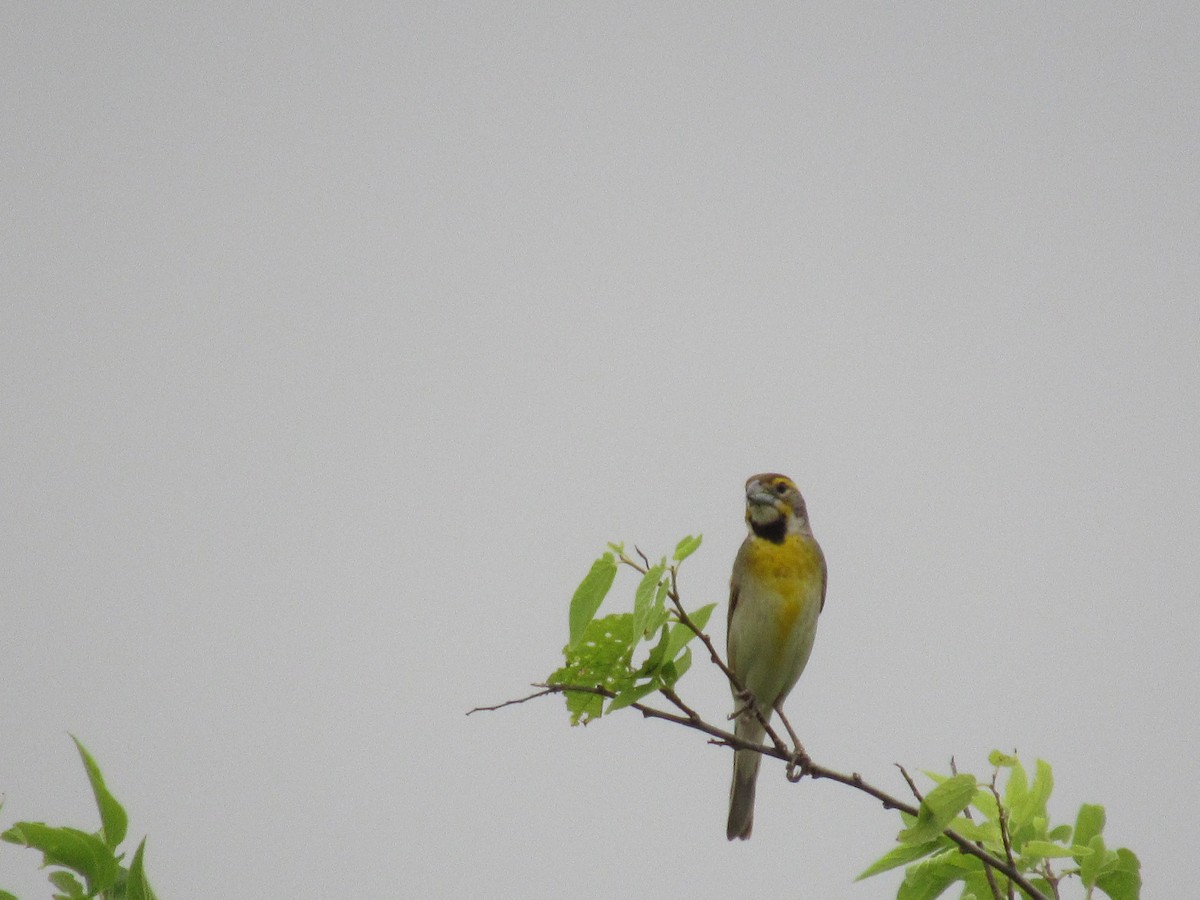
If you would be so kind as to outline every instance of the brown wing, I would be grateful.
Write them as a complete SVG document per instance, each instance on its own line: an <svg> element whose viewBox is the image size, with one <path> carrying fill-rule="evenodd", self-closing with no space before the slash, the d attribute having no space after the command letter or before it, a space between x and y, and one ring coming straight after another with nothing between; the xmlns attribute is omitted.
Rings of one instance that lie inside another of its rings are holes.
<svg viewBox="0 0 1200 900"><path fill-rule="evenodd" d="M825 604L827 585L827 565L822 551L820 555L821 589L821 603L820 610L822 612Z"/></svg>
<svg viewBox="0 0 1200 900"><path fill-rule="evenodd" d="M745 550L745 541L740 548L734 562L733 570L730 581L730 597L727 618L727 650L728 648L728 631L731 625L734 612L738 602L740 589L738 574L740 568L739 563Z"/></svg>
<svg viewBox="0 0 1200 900"><path fill-rule="evenodd" d="M740 599L740 574L744 555L747 551L747 546L752 539L748 535L739 549L735 559L730 581L730 595L727 619L727 630L726 639L727 661L731 667L735 667L733 656L733 649L731 645L732 631L732 621Z"/></svg>
<svg viewBox="0 0 1200 900"><path fill-rule="evenodd" d="M739 599L739 591L738 587L735 583L731 583L729 606L727 621L726 650L727 663L730 667L734 667L733 653L731 644L732 626L733 615Z"/></svg>

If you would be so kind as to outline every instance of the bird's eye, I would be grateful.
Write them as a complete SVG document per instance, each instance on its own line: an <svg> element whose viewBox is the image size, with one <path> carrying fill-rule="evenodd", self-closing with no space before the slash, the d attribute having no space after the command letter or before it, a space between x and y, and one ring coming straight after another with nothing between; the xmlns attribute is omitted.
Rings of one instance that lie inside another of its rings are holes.
<svg viewBox="0 0 1200 900"><path fill-rule="evenodd" d="M777 494L782 495L786 493L788 489L787 482L780 482L776 483L775 488Z"/></svg>

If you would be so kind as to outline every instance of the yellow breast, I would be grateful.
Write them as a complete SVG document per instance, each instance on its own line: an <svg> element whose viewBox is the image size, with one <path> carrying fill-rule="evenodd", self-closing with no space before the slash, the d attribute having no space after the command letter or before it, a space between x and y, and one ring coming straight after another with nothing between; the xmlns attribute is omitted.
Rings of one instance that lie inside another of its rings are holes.
<svg viewBox="0 0 1200 900"><path fill-rule="evenodd" d="M789 534L781 544L763 539L754 539L751 543L747 560L747 573L764 590L777 596L780 602L776 610L780 634L788 634L807 603L820 603L821 554L815 541L806 535Z"/></svg>
<svg viewBox="0 0 1200 900"><path fill-rule="evenodd" d="M819 581L821 573L821 553L814 539L804 535L788 534L781 544L755 537L748 548L747 573L763 586L776 592L782 599L800 602Z"/></svg>

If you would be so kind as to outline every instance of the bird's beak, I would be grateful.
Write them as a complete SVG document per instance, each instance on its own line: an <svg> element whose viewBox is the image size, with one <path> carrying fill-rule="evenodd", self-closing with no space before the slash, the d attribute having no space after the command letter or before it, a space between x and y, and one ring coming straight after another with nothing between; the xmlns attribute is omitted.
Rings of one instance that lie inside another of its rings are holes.
<svg viewBox="0 0 1200 900"><path fill-rule="evenodd" d="M762 486L760 482L756 481L752 481L747 486L746 495L748 504L774 506L776 498L774 494Z"/></svg>

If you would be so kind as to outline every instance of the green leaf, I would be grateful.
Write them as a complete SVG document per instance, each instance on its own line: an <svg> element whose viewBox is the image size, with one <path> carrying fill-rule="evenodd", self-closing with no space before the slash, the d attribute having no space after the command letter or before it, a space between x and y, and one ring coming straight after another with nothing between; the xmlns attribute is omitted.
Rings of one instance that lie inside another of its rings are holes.
<svg viewBox="0 0 1200 900"><path fill-rule="evenodd" d="M48 879L58 890L64 892L60 895L70 900L81 900L88 896L84 888L71 872L59 870L49 875Z"/></svg>
<svg viewBox="0 0 1200 900"><path fill-rule="evenodd" d="M1051 766L1043 760L1037 759L1034 779L1028 790L1010 810L1010 818L1013 832L1038 817L1046 818L1046 803L1053 789L1053 776Z"/></svg>
<svg viewBox="0 0 1200 900"><path fill-rule="evenodd" d="M928 855L938 850L943 846L938 839L920 844L907 844L896 847L875 861L856 877L857 882L889 870L911 863Z"/></svg>
<svg viewBox="0 0 1200 900"><path fill-rule="evenodd" d="M989 764L996 768L1011 767L1019 763L1019 759L1014 755L1008 754L998 750L994 750L989 753L988 759Z"/></svg>
<svg viewBox="0 0 1200 900"><path fill-rule="evenodd" d="M19 900L16 896L6 891L0 890L0 900Z"/></svg>
<svg viewBox="0 0 1200 900"><path fill-rule="evenodd" d="M963 880L964 888L960 900L965 900L965 898L972 897L976 900L995 900L987 879L983 866L980 862L977 871L968 873Z"/></svg>
<svg viewBox="0 0 1200 900"><path fill-rule="evenodd" d="M1021 855L1026 858L1035 859L1074 857L1073 849L1053 842L1038 840L1030 840L1025 843L1021 850ZM1076 848L1089 852L1086 848Z"/></svg>
<svg viewBox="0 0 1200 900"><path fill-rule="evenodd" d="M1101 834L1105 826L1106 816L1104 807L1096 804L1082 804L1079 810L1074 830L1074 843L1083 846L1088 846L1094 836Z"/></svg>
<svg viewBox="0 0 1200 900"><path fill-rule="evenodd" d="M108 790L98 766L84 746L75 736L71 735L81 757L89 778L101 819L101 834L105 842L113 850L124 840L127 831L128 817L122 806Z"/></svg>
<svg viewBox="0 0 1200 900"><path fill-rule="evenodd" d="M972 855L959 851L956 846L950 843L950 846L954 848L954 851L945 855L945 864L960 870L960 878L964 877L963 873L968 872L983 871L983 864L978 858Z"/></svg>
<svg viewBox="0 0 1200 900"><path fill-rule="evenodd" d="M660 671L664 661L666 649L669 639L669 627L661 626L659 640L635 674L638 678L652 676Z"/></svg>
<svg viewBox="0 0 1200 900"><path fill-rule="evenodd" d="M600 695L575 691L568 691L563 694L570 717L570 724L573 726L581 723L586 725L594 719L600 718L603 714L605 698Z"/></svg>
<svg viewBox="0 0 1200 900"><path fill-rule="evenodd" d="M629 706L660 689L659 681L655 680L648 683L627 688L619 693L609 704L606 714Z"/></svg>
<svg viewBox="0 0 1200 900"><path fill-rule="evenodd" d="M1047 821L1045 816L1036 816L1032 819L1015 825L1010 819L1009 826L1010 840L1015 852L1020 853L1022 847L1031 840L1039 840L1043 841L1047 839L1046 830Z"/></svg>
<svg viewBox="0 0 1200 900"><path fill-rule="evenodd" d="M1111 869L1102 873L1097 877L1096 886L1114 900L1139 900L1141 883L1139 860L1133 852L1125 848L1120 848L1116 852L1117 859Z"/></svg>
<svg viewBox="0 0 1200 900"><path fill-rule="evenodd" d="M680 541L675 549L673 556L674 561L681 562L693 553L700 547L702 539L702 535L691 536L689 535Z"/></svg>
<svg viewBox="0 0 1200 900"><path fill-rule="evenodd" d="M664 579L659 584L651 611L651 615L646 627L647 633L652 634L664 625L669 618L665 605L665 601L670 587L669 581Z"/></svg>
<svg viewBox="0 0 1200 900"><path fill-rule="evenodd" d="M591 622L609 590L615 578L617 567L613 554L607 553L594 562L590 570L574 593L570 606L569 621L569 646L575 646L581 639L587 626Z"/></svg>
<svg viewBox="0 0 1200 900"><path fill-rule="evenodd" d="M1096 834L1090 840L1088 846L1091 852L1080 859L1080 877L1086 888L1090 889L1094 886L1104 864L1106 855L1106 848L1102 834Z"/></svg>
<svg viewBox="0 0 1200 900"><path fill-rule="evenodd" d="M914 864L908 868L897 892L897 900L933 900L944 892L947 888L961 877L961 872L949 862L948 854L941 854Z"/></svg>
<svg viewBox="0 0 1200 900"><path fill-rule="evenodd" d="M698 629L703 630L709 620L711 615L717 604L712 603L692 611L689 616L693 623Z"/></svg>
<svg viewBox="0 0 1200 900"><path fill-rule="evenodd" d="M1010 770L1003 797L1004 806L1010 813L1017 804L1021 802L1028 792L1028 786L1026 772L1019 760L1014 760Z"/></svg>
<svg viewBox="0 0 1200 900"><path fill-rule="evenodd" d="M1048 832L1047 839L1052 841L1063 842L1067 842L1071 837L1073 830L1071 826L1063 824L1056 827Z"/></svg>
<svg viewBox="0 0 1200 900"><path fill-rule="evenodd" d="M665 649L664 658L668 661L674 660L687 643L695 637L695 633L685 625L681 623L677 623L671 626L667 645ZM703 630L716 604L710 604L689 613L689 617L697 629Z"/></svg>
<svg viewBox="0 0 1200 900"><path fill-rule="evenodd" d="M130 868L126 888L125 900L156 900L156 896L151 888L144 872L143 861L145 838L143 838L135 853Z"/></svg>
<svg viewBox="0 0 1200 900"><path fill-rule="evenodd" d="M924 843L936 837L971 801L977 789L977 783L974 775L962 774L948 779L928 793L921 802L916 824L900 832L897 839L906 844Z"/></svg>
<svg viewBox="0 0 1200 900"><path fill-rule="evenodd" d="M972 799L972 805L986 818L993 821L998 821L998 806L995 797L989 788L985 787L980 787Z"/></svg>
<svg viewBox="0 0 1200 900"><path fill-rule="evenodd" d="M1000 843L1002 839L998 823L991 821L978 822L961 817L954 820L951 824L952 829L968 840L989 843Z"/></svg>
<svg viewBox="0 0 1200 900"><path fill-rule="evenodd" d="M666 682L669 687L674 687L675 683L687 672L691 665L692 661L691 648L685 648L682 654L674 660L667 662L663 667L663 675Z"/></svg>
<svg viewBox="0 0 1200 900"><path fill-rule="evenodd" d="M633 651L632 613L621 613L593 620L587 624L577 644L564 648L565 665L551 674L546 683L592 687L600 686L619 694L633 684L634 674L629 666ZM594 694L568 691L564 693L572 724L586 723L602 714L604 698Z"/></svg>
<svg viewBox="0 0 1200 900"><path fill-rule="evenodd" d="M656 596L662 581L665 568L661 565L656 565L649 568L637 587L635 594L633 627L635 640L640 640L654 633L656 626L651 624L651 615L654 609Z"/></svg>
<svg viewBox="0 0 1200 900"><path fill-rule="evenodd" d="M0 836L5 841L39 850L43 853L44 865L58 865L83 875L90 895L106 890L113 885L119 872L119 865L111 850L99 836L68 827L51 827L42 823L18 822Z"/></svg>

